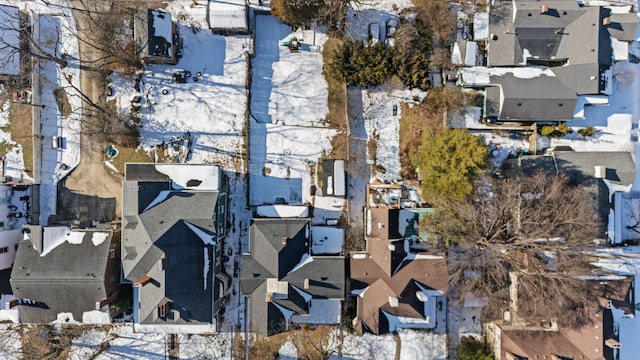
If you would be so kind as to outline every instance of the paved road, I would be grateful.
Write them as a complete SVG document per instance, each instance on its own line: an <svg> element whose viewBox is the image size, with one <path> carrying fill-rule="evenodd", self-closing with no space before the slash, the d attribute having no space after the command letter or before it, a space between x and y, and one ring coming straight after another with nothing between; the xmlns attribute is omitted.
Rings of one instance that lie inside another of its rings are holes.
<svg viewBox="0 0 640 360"><path fill-rule="evenodd" d="M348 185L349 228L347 232L347 250L364 250L366 245L364 239L364 218L365 196L366 184L369 183L370 175L370 166L367 162L367 135L364 124L362 97L362 89L359 87L347 87L347 113L349 124L349 155L347 163Z"/></svg>

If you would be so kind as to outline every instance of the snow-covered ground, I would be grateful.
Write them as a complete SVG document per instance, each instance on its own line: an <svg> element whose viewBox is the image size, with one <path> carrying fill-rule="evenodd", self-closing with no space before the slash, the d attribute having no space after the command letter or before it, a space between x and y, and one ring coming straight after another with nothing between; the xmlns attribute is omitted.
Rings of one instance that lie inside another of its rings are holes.
<svg viewBox="0 0 640 360"><path fill-rule="evenodd" d="M337 131L327 128L323 121L328 111L328 86L322 73L323 62L321 49L327 38L321 29L292 32L290 27L280 23L273 16L261 15L256 17L255 54L253 65L249 146L250 204L255 205L270 204L281 202L292 204L312 203L310 189L312 182L310 165L315 164L321 156L328 154L331 150L331 140ZM303 44L299 52L292 52L280 43L295 37Z"/></svg>
<svg viewBox="0 0 640 360"><path fill-rule="evenodd" d="M79 94L80 82L79 50L76 27L67 0L53 0L48 7L44 2L4 1L0 3L16 6L33 17L33 36L41 51L48 55L59 58L66 54L67 66L63 67L52 61L38 60L34 66L32 105L34 114L34 120L41 124L37 128L42 136L41 169L35 169L34 180L40 183L40 223L46 224L48 217L56 212L56 184L80 162L80 135L82 99ZM20 146L16 145L4 158L4 174L30 181L24 172L24 161ZM63 115L57 105L54 93L55 89L62 89L68 101L69 113ZM63 137L62 147L57 149L52 148L52 136ZM0 138L11 144L11 140L3 133ZM6 124L6 115L1 115L0 120ZM7 109L3 104L3 114Z"/></svg>
<svg viewBox="0 0 640 360"><path fill-rule="evenodd" d="M379 172L371 176L383 181L392 182L401 180L400 172L399 137L399 121L401 114L401 104L405 103L409 105L415 104L423 99L426 93L419 90L400 90L386 91L380 88L364 90L362 96L364 123L366 133L369 141L375 141L377 145L376 154L368 154L369 159L375 159L375 164L385 169L385 173Z"/></svg>

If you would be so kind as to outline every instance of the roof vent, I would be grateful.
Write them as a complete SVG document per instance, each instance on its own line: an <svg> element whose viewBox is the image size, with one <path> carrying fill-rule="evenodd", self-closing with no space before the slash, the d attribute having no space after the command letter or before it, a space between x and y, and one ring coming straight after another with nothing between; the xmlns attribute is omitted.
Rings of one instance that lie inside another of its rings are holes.
<svg viewBox="0 0 640 360"><path fill-rule="evenodd" d="M605 345L613 349L617 349L621 348L621 344L617 341L614 339L608 339L605 341Z"/></svg>
<svg viewBox="0 0 640 360"><path fill-rule="evenodd" d="M541 14L545 14L549 12L549 8L547 4L543 4L540 8L540 12Z"/></svg>
<svg viewBox="0 0 640 360"><path fill-rule="evenodd" d="M389 296L389 305L392 307L398 307L398 299L397 297Z"/></svg>

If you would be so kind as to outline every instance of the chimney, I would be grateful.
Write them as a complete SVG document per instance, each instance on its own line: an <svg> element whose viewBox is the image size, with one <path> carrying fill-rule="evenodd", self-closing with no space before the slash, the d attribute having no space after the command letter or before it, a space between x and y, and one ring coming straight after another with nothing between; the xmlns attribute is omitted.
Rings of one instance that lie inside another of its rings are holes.
<svg viewBox="0 0 640 360"><path fill-rule="evenodd" d="M161 271L163 271L167 269L168 261L166 257L162 257L159 261L159 266Z"/></svg>
<svg viewBox="0 0 640 360"><path fill-rule="evenodd" d="M285 245L287 244L287 238L288 237L284 236L282 238L282 244Z"/></svg>
<svg viewBox="0 0 640 360"><path fill-rule="evenodd" d="M518 307L518 275L514 272L510 272L509 277L511 282L509 288L510 302L509 307L514 319L517 315Z"/></svg>
<svg viewBox="0 0 640 360"><path fill-rule="evenodd" d="M17 298L16 300L15 298L10 301L6 303L5 304L6 309L4 310L10 310L8 309L13 308L17 306L19 302Z"/></svg>
<svg viewBox="0 0 640 360"><path fill-rule="evenodd" d="M602 22L603 26L606 26L610 24L611 23L611 19L608 15L607 17L603 18L603 21Z"/></svg>
<svg viewBox="0 0 640 360"><path fill-rule="evenodd" d="M270 302L268 303L272 302L273 298L273 297L272 293L267 293L265 296L265 302Z"/></svg>
<svg viewBox="0 0 640 360"><path fill-rule="evenodd" d="M136 280L133 285L135 287L140 287L144 286L152 281L152 278L148 276L144 276Z"/></svg>
<svg viewBox="0 0 640 360"><path fill-rule="evenodd" d="M549 10L549 8L547 4L543 4L540 8L540 14L546 14Z"/></svg>
<svg viewBox="0 0 640 360"><path fill-rule="evenodd" d="M309 289L310 285L310 280L307 278L305 278L304 281L304 286L303 284L304 289Z"/></svg>
<svg viewBox="0 0 640 360"><path fill-rule="evenodd" d="M392 307L398 307L398 299L397 297L389 296L389 305Z"/></svg>
<svg viewBox="0 0 640 360"><path fill-rule="evenodd" d="M602 165L599 165L595 166L595 177L600 179L604 179L606 176L606 167Z"/></svg>

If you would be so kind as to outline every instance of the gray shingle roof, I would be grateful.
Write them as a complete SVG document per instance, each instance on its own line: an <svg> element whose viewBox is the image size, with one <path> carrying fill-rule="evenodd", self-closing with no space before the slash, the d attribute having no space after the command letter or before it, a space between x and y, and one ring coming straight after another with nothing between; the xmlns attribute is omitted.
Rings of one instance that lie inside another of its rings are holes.
<svg viewBox="0 0 640 360"><path fill-rule="evenodd" d="M515 66L524 64L523 53L527 53L531 60L539 61L543 59L556 61L564 66L555 66L551 69L558 75L558 79L578 94L598 94L604 87L600 80L600 73L611 64L612 51L609 34L602 20L609 15L609 10L599 7L579 7L575 1L549 1L545 2L533 1L517 2L515 16L512 1L495 1L490 14L490 38L488 42L488 66ZM541 4L546 4L549 9L546 13L541 13Z"/></svg>
<svg viewBox="0 0 640 360"><path fill-rule="evenodd" d="M639 22L638 17L636 13L627 13L623 14L613 14L610 16L611 22L607 27L610 35L615 38L621 41L635 41L638 34L638 28Z"/></svg>
<svg viewBox="0 0 640 360"><path fill-rule="evenodd" d="M56 319L58 313L69 312L73 314L75 320L81 321L83 312L95 310L96 304L107 297L107 289L105 289L105 281L109 281L106 271L111 245L111 235L97 246L92 243L92 236L97 231L87 230L74 230L80 232L84 232L85 236L80 244L62 243L49 252L44 256L34 247L31 241L23 238L19 244L11 276L11 284L15 298L33 300L38 302L37 306L18 305L21 321L27 323L47 323ZM37 226L29 226L31 231L29 235L35 242L43 228ZM108 230L100 230L99 232L111 232Z"/></svg>
<svg viewBox="0 0 640 360"><path fill-rule="evenodd" d="M500 85L502 102L500 109L499 119L512 120L560 120L572 118L574 109L577 101L577 96L573 90L563 85L557 78L544 75L528 79L517 78L508 73L502 76L491 76L491 83ZM498 100L489 97L489 101Z"/></svg>
<svg viewBox="0 0 640 360"><path fill-rule="evenodd" d="M264 335L271 335L282 331L284 318L275 304L299 314L307 314L308 304L292 285L318 299L344 299L345 285L345 261L343 256L313 256L302 264L305 256L309 256L309 246L310 224L309 219L265 218L255 218L250 228L250 253L243 256L240 278L243 294L250 297L250 326L252 331ZM285 299L274 298L266 302L268 278L288 282L288 293Z"/></svg>
<svg viewBox="0 0 640 360"><path fill-rule="evenodd" d="M214 221L217 203L220 193L212 190L173 190L170 177L155 171L155 164L127 164L123 189L123 222L122 261L124 277L133 282L145 276L153 278L152 284L140 287L140 322L160 324L210 323L213 318L214 307L211 301L217 301L219 297L214 262L217 251L216 232ZM171 302L171 315L165 319L158 317L157 307L164 301ZM162 258L166 258L166 268L163 272L160 266ZM209 263L205 266L205 253ZM203 240L200 236L207 236L207 241ZM215 243L206 243L213 239Z"/></svg>

